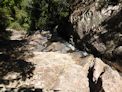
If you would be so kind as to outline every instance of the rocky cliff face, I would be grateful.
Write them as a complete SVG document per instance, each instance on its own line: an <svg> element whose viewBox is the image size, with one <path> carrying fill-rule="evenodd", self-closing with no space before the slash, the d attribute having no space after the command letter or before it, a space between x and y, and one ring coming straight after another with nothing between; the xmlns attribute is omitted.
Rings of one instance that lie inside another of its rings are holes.
<svg viewBox="0 0 122 92"><path fill-rule="evenodd" d="M28 37L24 32L12 30L12 35L10 40L0 41L0 92L122 92L122 56L122 12L121 7L122 5L120 0L75 0L75 2L71 0L71 6L72 12L70 16L70 21L68 25L73 25L74 31L71 26L71 31L66 28L61 35L65 36L68 35L67 37L73 44L68 43L63 39L57 35L59 33L52 34L48 31L41 30L37 31ZM66 22L63 26L67 27ZM71 34L72 39L68 38L71 36L68 34ZM65 33L65 32L66 30L69 30Z"/></svg>
<svg viewBox="0 0 122 92"><path fill-rule="evenodd" d="M78 2L73 8L74 9L70 17L70 20L74 27L74 30L78 37L77 36L78 40L74 43L76 43L80 46L78 46L80 49L84 50L84 49L90 53L94 54L94 55L108 60L113 61L115 66L116 67L121 71L120 67L117 67L119 66L122 66L121 60L122 61L121 57L122 51L121 52L122 38L122 24L121 26L122 20L122 5L121 0L87 0L89 1L83 0L86 2L84 3L85 2L79 0L79 4ZM117 63L116 65L115 64L116 63Z"/></svg>
<svg viewBox="0 0 122 92"><path fill-rule="evenodd" d="M0 75L1 73L0 90L2 92L121 92L122 90L122 77L117 70L106 64L99 58L92 55L89 55L79 51L79 52L76 50L72 48L74 48L72 45L65 42L61 42L59 41L55 42L51 42L47 39L51 34L48 32L42 31L44 32L37 32L33 35L26 38L29 41L25 44L24 45L24 49L28 50L29 52L24 51L26 56L20 58L16 60L9 59L7 55L5 59L0 58L1 62L0 64L2 69L1 68ZM27 53L31 53L32 55L27 54ZM50 42L51 43L47 45L46 44ZM24 58L24 61L21 60ZM23 45L22 48L23 50Z"/></svg>

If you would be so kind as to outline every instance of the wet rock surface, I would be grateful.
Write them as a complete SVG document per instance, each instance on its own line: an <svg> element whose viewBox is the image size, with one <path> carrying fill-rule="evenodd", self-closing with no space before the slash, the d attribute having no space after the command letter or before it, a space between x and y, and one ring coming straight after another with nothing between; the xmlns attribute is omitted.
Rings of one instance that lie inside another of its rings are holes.
<svg viewBox="0 0 122 92"><path fill-rule="evenodd" d="M48 52L52 51L53 52L57 52L66 53L75 51L75 47L64 40L60 37L55 37L57 38L52 37L51 33L48 31L41 31L43 32L37 31L38 32L34 33L35 34L31 36L26 39L30 39L28 41L27 47L29 51L33 51L44 52Z"/></svg>

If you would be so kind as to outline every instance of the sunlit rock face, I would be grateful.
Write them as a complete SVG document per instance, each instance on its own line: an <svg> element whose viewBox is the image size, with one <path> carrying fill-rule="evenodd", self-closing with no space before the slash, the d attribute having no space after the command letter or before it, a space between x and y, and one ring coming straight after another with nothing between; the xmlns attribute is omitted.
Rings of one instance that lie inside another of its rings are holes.
<svg viewBox="0 0 122 92"><path fill-rule="evenodd" d="M33 52L34 56L27 59L27 61L33 63L35 66L35 68L33 72L33 76L29 79L28 78L25 82L21 82L20 85L25 85L31 87L42 89L43 89L43 92L53 92L57 91L62 92L91 92L89 91L96 92L112 92L116 91L117 92L121 92L122 90L121 86L122 84L122 78L117 71L113 69L102 61L100 58L96 58L92 55L91 55L81 58L79 58L78 62L72 55L68 54L63 54L56 52ZM78 58L77 56L74 57ZM113 86L114 85L116 86Z"/></svg>
<svg viewBox="0 0 122 92"><path fill-rule="evenodd" d="M121 45L122 47L122 40L121 42L122 36L122 24L121 26L122 20L122 10L121 6L122 4L120 0L98 0L94 1L90 0L91 1L85 1L89 3L88 4L78 3L77 7L74 6L74 9L70 17L70 20L74 27L74 31L78 34L79 38L80 41L77 41L75 42L80 44L79 48L84 50L84 49L90 53L94 54L96 56L104 58L108 60L114 61L114 63L118 63L119 61L119 66L122 66L121 62L120 64L121 58L121 54L120 56L121 51L117 52L118 49Z"/></svg>
<svg viewBox="0 0 122 92"><path fill-rule="evenodd" d="M38 32L25 39L27 39L27 43L26 43L24 48L27 48L28 52L27 53L31 53L33 55L27 55L28 57L24 56L24 57L24 61L19 60L13 62L9 60L8 56L5 57L7 57L9 62L0 63L1 66L5 65L5 69L3 66L4 69L1 69L1 74L4 75L2 79L2 82L6 81L10 82L7 84L1 83L0 86L0 91L3 92L7 92L5 91L12 92L19 92L23 91L34 92L121 92L122 90L122 78L116 70L103 62L100 58L97 58L92 55L88 55L88 53L80 51L76 51L74 47L70 44L62 40L62 42L59 41L55 42L48 42L51 34L50 33L46 31L47 32L42 31L44 32ZM114 55L121 55L121 47L117 47L114 51ZM6 66L10 72L7 73L3 70L6 70ZM24 54L25 56L26 54L26 50ZM46 48L43 50L41 49Z"/></svg>
<svg viewBox="0 0 122 92"><path fill-rule="evenodd" d="M24 38L22 33L15 30L11 39L12 47L14 46L12 42L14 41L14 44L18 44L15 40L19 41L23 39L27 40L26 44L22 45L22 50L24 49L23 55L21 58L19 54L19 50L16 51L20 58L17 58L17 60L12 60L7 56L2 60L3 53L0 58L2 62L0 62L0 68L2 77L0 77L0 91L3 92L122 92L122 77L119 72L122 71L122 66L121 68L122 60L122 31L121 33L122 24L121 26L122 16L121 3L119 3L119 0L76 0L72 5L73 12L70 17L70 20L74 28L75 36L79 37L73 37L73 41L75 40L74 46L63 39L57 36L52 39L52 34L48 31L39 30L30 36ZM93 55L86 53L88 52L92 53ZM81 48L79 50L75 46ZM86 52L80 51L82 49ZM115 62L111 62L112 59Z"/></svg>

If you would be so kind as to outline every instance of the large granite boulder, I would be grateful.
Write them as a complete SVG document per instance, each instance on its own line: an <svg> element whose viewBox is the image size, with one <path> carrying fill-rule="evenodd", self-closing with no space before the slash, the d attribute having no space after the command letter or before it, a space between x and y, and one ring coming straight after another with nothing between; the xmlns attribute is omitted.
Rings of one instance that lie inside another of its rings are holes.
<svg viewBox="0 0 122 92"><path fill-rule="evenodd" d="M33 52L34 56L26 59L27 63L28 62L34 63L35 67L33 71L33 75L24 81L16 79L19 74L17 73L10 73L4 77L7 81L9 78L9 80L13 79L16 80L7 85L0 85L1 87L5 87L1 90L4 92L6 88L9 92L18 92L25 91L33 92L37 92L38 89L38 92L121 92L122 90L122 78L117 71L113 69L109 66L105 64L102 60L91 55L82 58L78 56L73 57L73 55L69 54L63 54L56 52Z"/></svg>

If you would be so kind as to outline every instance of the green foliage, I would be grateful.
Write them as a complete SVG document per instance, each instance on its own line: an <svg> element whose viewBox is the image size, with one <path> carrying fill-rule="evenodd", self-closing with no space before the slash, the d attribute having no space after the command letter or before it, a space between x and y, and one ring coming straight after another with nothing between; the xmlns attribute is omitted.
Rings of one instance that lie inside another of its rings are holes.
<svg viewBox="0 0 122 92"><path fill-rule="evenodd" d="M9 28L19 30L23 30L19 23L17 22L12 22L9 26Z"/></svg>
<svg viewBox="0 0 122 92"><path fill-rule="evenodd" d="M10 39L9 38L11 34L12 33L8 32L5 31L6 27L8 27L9 23L8 22L8 18L9 18L6 14L6 9L0 8L0 40L6 39Z"/></svg>
<svg viewBox="0 0 122 92"><path fill-rule="evenodd" d="M31 28L30 28L31 30L44 29L52 29L61 22L64 17L68 17L69 13L69 5L66 0L32 0L31 7L29 10L31 11L27 12L30 14L28 15L32 15L30 17L31 25L30 23Z"/></svg>
<svg viewBox="0 0 122 92"><path fill-rule="evenodd" d="M27 30L29 27L29 19L28 14L26 10L27 5L29 5L29 3L27 3L31 0L4 0L0 3L0 7L3 13L4 10L5 16L6 14L8 26L6 26L17 30L24 29L22 30Z"/></svg>
<svg viewBox="0 0 122 92"><path fill-rule="evenodd" d="M7 20L7 15L6 17L5 12L1 7L0 9L0 31L5 30L5 29L8 25Z"/></svg>
<svg viewBox="0 0 122 92"><path fill-rule="evenodd" d="M69 3L68 3L70 0L67 3L67 0L3 0L0 4L0 9L1 7L0 13L3 12L1 16L0 14L0 20L6 21L7 24L7 27L13 28L19 30L23 29L26 30L30 30L45 29L52 29L59 24L64 18L68 17L69 13ZM4 20L3 15L7 15L6 16L7 19ZM2 24L2 23L0 24L1 26ZM6 26L6 25L4 26L5 28Z"/></svg>

